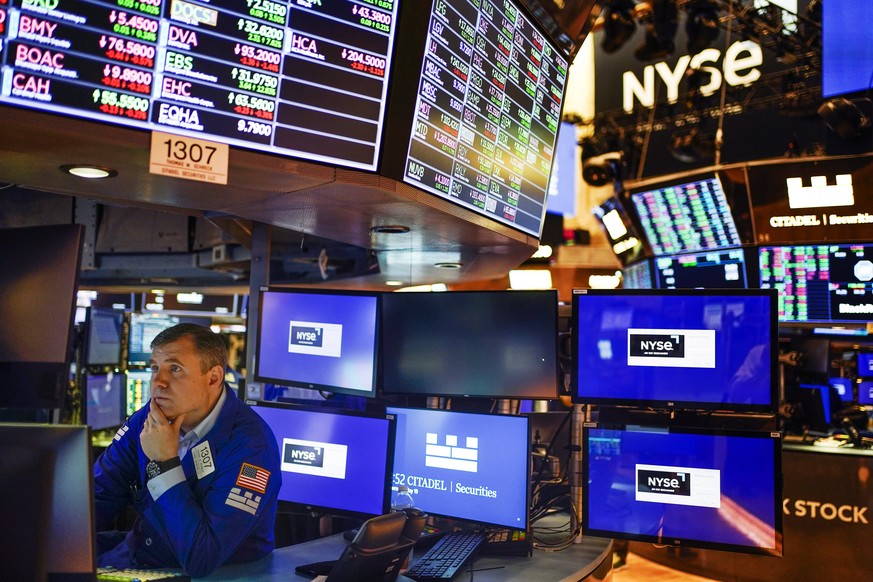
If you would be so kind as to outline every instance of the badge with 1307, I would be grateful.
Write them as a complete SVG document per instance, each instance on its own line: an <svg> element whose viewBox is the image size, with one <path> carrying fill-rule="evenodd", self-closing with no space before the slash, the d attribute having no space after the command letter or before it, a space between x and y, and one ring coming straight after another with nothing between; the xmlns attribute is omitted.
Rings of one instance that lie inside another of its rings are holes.
<svg viewBox="0 0 873 582"><path fill-rule="evenodd" d="M154 174L224 185L227 184L229 145L220 143L176 135L156 131L152 133L149 172Z"/></svg>

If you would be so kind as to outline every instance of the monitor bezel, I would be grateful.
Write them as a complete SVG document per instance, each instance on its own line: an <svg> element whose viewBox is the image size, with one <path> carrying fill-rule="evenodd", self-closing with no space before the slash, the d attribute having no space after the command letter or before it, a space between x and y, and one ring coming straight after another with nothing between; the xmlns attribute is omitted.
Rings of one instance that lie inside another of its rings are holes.
<svg viewBox="0 0 873 582"><path fill-rule="evenodd" d="M531 446L531 422L529 415L500 414L471 412L437 408L424 408L405 406L392 406L386 406L386 414L399 415L408 410L418 412L450 414L469 418L469 423L475 423L475 418L486 416L490 417L523 419L527 427L527 445L525 450L527 469L525 473L525 528L520 528L516 525L496 522L480 521L473 521L461 515L434 511L430 508L424 507L420 508L429 515L460 521L473 524L528 531L531 526L531 496L532 458L530 454ZM391 480L391 488L401 485L396 482L396 478L392 471ZM393 446L392 455L396 455L397 446ZM396 456L391 458L396 462Z"/></svg>
<svg viewBox="0 0 873 582"><path fill-rule="evenodd" d="M774 413L778 406L779 383L778 366L778 350L777 293L772 289L749 288L743 289L574 289L572 297L572 333L575 339L581 331L579 327L579 297L584 295L593 296L674 296L731 297L729 296L764 297L769 299L771 317L770 326L770 404L731 403L664 399L640 399L621 397L601 397L580 395L579 351L581 342L572 340L571 379L571 401L575 404L587 404L631 407L661 410L687 410Z"/></svg>
<svg viewBox="0 0 873 582"><path fill-rule="evenodd" d="M584 535L656 544L660 546L689 547L779 557L783 555L782 539L784 534L782 503L783 482L782 477L782 448L781 433L768 431L715 428L698 428L671 426L667 427L644 426L640 425L599 423L584 423L581 446L585 460L581 468L582 482L587 488L590 477L590 456L587 452L591 429L629 431L636 427L641 431L648 429L654 432L665 432L671 434L696 434L717 437L729 437L769 439L772 443L773 457L774 483L773 506L774 528L774 547L770 548L672 537L667 541L657 536L637 534L615 530L594 529L589 527L590 507L602 501L584 494L581 511L581 530Z"/></svg>
<svg viewBox="0 0 873 582"><path fill-rule="evenodd" d="M412 390L405 386L392 385L388 382L385 367L386 358L392 357L384 343L385 334L383 334L382 352L383 356L380 367L380 377L382 381L382 393L415 396L461 397L467 398L543 400L557 399L562 387L559 358L560 351L559 338L558 294L554 288L547 290L463 290L434 293L418 293L390 294L383 297L383 314L389 310L384 305L396 297L400 300L410 300L414 297L425 297L424 301L431 299L439 301L449 296L457 297L479 295L479 296L513 294L545 295L550 293L554 298L554 307L553 314L554 344L552 351L554 355L554 392L548 394L526 391L509 392L501 391L472 392L458 388L450 383L442 384L446 387L437 392ZM426 312L427 305L418 307Z"/></svg>
<svg viewBox="0 0 873 582"><path fill-rule="evenodd" d="M312 514L352 517L357 518L367 518L389 513L392 495L391 482L393 471L394 447L396 435L396 420L393 414L334 407L328 404L321 406L261 400L247 400L246 403L253 408L259 407L318 414L331 414L336 416L366 418L378 421L383 420L387 422L387 434L384 477L383 482L383 498L380 513L375 513L279 499L278 506L280 512L294 512L302 510ZM278 441L278 436L274 435L277 439L277 445L281 453L281 445ZM258 415L263 421L268 422Z"/></svg>
<svg viewBox="0 0 873 582"><path fill-rule="evenodd" d="M294 288L268 286L259 289L257 321L257 336L255 340L255 362L253 379L258 382L309 389L370 398L376 397L380 379L380 370L382 323L382 294L378 292L357 290L334 289ZM266 293L276 294L327 295L343 297L371 297L375 299L375 328L373 348L373 362L372 375L369 388L364 390L340 386L297 380L278 378L266 375L261 372L262 352L264 297Z"/></svg>

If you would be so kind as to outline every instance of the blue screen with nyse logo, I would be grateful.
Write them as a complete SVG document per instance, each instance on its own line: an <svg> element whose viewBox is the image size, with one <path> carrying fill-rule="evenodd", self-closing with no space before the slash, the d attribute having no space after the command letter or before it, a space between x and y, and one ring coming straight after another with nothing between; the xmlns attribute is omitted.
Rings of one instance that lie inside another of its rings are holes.
<svg viewBox="0 0 873 582"><path fill-rule="evenodd" d="M376 294L342 291L320 292L304 290L263 290L260 297L258 339L255 376L259 381L367 396L374 396L376 387L378 314L379 298Z"/></svg>
<svg viewBox="0 0 873 582"><path fill-rule="evenodd" d="M751 553L782 555L780 433L758 432L679 431L662 427L587 427L583 434L585 493L583 500L583 534L673 545L682 545Z"/></svg>
<svg viewBox="0 0 873 582"><path fill-rule="evenodd" d="M322 511L329 514L380 515L387 512L390 499L389 483L394 429L394 420L385 414L380 416L326 408L303 407L287 404L260 402L252 407L272 430L280 449L282 481L278 501Z"/></svg>
<svg viewBox="0 0 873 582"><path fill-rule="evenodd" d="M622 290L584 291L573 294L574 337L573 398L578 403L684 409L724 410L738 412L769 412L775 409L777 372L774 360L777 335L775 294L770 290L751 289L745 290Z"/></svg>

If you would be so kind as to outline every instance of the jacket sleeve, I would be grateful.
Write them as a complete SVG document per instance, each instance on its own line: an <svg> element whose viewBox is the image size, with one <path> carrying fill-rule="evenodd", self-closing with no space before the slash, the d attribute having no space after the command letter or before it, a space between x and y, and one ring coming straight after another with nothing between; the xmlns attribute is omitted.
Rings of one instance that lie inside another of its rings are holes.
<svg viewBox="0 0 873 582"><path fill-rule="evenodd" d="M115 517L132 501L131 486L139 486L140 476L138 455L139 431L132 428L141 425L141 415L133 415L117 432L108 448L100 455L94 464L95 518L98 532L114 528Z"/></svg>
<svg viewBox="0 0 873 582"><path fill-rule="evenodd" d="M227 443L216 464L215 477L199 501L187 481L175 485L160 495L142 515L156 528L165 532L180 565L190 577L206 576L228 560L255 529L267 527L272 531L277 497L281 479L279 457L275 441L263 434L235 434L233 443ZM264 555L272 550L272 533L262 549ZM241 476L245 464L247 471Z"/></svg>

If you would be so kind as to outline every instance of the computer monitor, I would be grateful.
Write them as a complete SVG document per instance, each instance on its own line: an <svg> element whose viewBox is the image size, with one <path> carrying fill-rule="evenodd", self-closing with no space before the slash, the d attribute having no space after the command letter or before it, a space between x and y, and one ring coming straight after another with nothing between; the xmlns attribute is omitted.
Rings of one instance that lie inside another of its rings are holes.
<svg viewBox="0 0 873 582"><path fill-rule="evenodd" d="M93 580L95 569L95 549L91 441L88 427L83 425L54 425L1 423L0 429L0 511L9 525L0 528L0 561L3 565L3 577L7 580Z"/></svg>
<svg viewBox="0 0 873 582"><path fill-rule="evenodd" d="M653 288L653 276L651 259L643 259L635 263L626 266L622 268L622 287L626 289L646 289Z"/></svg>
<svg viewBox="0 0 873 582"><path fill-rule="evenodd" d="M55 225L33 227L0 229L0 348L0 408L33 409L54 409L63 407L69 375L72 347L72 333L84 228L80 225Z"/></svg>
<svg viewBox="0 0 873 582"><path fill-rule="evenodd" d="M720 410L738 412L774 412L777 405L778 375L776 361L777 354L776 295L772 290L709 290L689 289L685 290L575 290L573 296L573 336L572 399L578 403L674 409Z"/></svg>
<svg viewBox="0 0 873 582"><path fill-rule="evenodd" d="M868 378L873 377L873 352L858 352L857 357L857 376Z"/></svg>
<svg viewBox="0 0 873 582"><path fill-rule="evenodd" d="M124 321L124 312L119 310L95 307L87 308L85 323L85 348L84 361L86 366L117 366L121 364L122 341L122 333Z"/></svg>
<svg viewBox="0 0 873 582"><path fill-rule="evenodd" d="M620 425L612 427L587 425L583 430L583 481L587 486L583 499L582 532L586 535L677 546L686 546L756 554L782 556L781 433L739 431L689 430Z"/></svg>
<svg viewBox="0 0 873 582"><path fill-rule="evenodd" d="M733 216L731 205L722 184L723 174L707 173L630 189L630 197L652 253L656 256L740 246L744 242Z"/></svg>
<svg viewBox="0 0 873 582"><path fill-rule="evenodd" d="M84 376L84 395L86 405L85 409L86 413L85 420L92 430L100 430L117 427L123 424L127 416L126 403L126 378L124 374L119 372L109 372L102 374L88 374Z"/></svg>
<svg viewBox="0 0 873 582"><path fill-rule="evenodd" d="M866 0L843 0L835 2L822 2L821 24L822 28L822 97L827 97L856 92L869 91L871 85L870 74L873 69L873 49L863 31L865 27L856 25L860 22L869 22L873 17L873 4Z"/></svg>
<svg viewBox="0 0 873 582"><path fill-rule="evenodd" d="M412 494L416 507L429 514L460 520L474 524L485 524L526 531L529 521L530 449L529 417L523 416L470 413L438 409L419 409L388 406L387 412L397 417L397 430L394 451L393 489L405 484Z"/></svg>
<svg viewBox="0 0 873 582"><path fill-rule="evenodd" d="M867 322L873 314L873 283L868 272L873 272L873 244L835 244L822 243L787 246L763 246L758 249L759 261L760 287L777 289L779 293L779 320L798 322Z"/></svg>
<svg viewBox="0 0 873 582"><path fill-rule="evenodd" d="M612 196L591 210L593 215L597 218L610 245L616 256L624 266L639 260L645 251L642 239L626 210L619 196Z"/></svg>
<svg viewBox="0 0 873 582"><path fill-rule="evenodd" d="M835 389L842 402L854 402L855 399L854 394L854 382L852 378L842 377L828 377L828 384Z"/></svg>
<svg viewBox="0 0 873 582"><path fill-rule="evenodd" d="M130 317L127 362L129 366L147 366L151 355L151 343L160 332L179 323L192 323L208 327L212 321L208 318L189 317L153 312L131 313Z"/></svg>
<svg viewBox="0 0 873 582"><path fill-rule="evenodd" d="M126 373L126 392L125 396L126 408L126 415L130 416L150 400L150 394L151 370L128 370Z"/></svg>
<svg viewBox="0 0 873 582"><path fill-rule="evenodd" d="M476 291L387 293L383 298L382 375L384 392L433 396L462 396L515 399L555 399L558 391L557 323L558 303L556 291L519 291Z"/></svg>
<svg viewBox="0 0 873 582"><path fill-rule="evenodd" d="M865 406L873 405L873 381L869 380L863 380L858 383L858 394L857 396L858 404Z"/></svg>
<svg viewBox="0 0 873 582"><path fill-rule="evenodd" d="M657 257L655 259L656 288L667 289L699 288L726 289L724 288L743 289L748 287L748 281L744 249L725 249L698 253Z"/></svg>
<svg viewBox="0 0 873 582"><path fill-rule="evenodd" d="M262 382L344 393L368 397L375 397L378 365L379 294L355 291L278 288L268 288L260 291L254 379Z"/></svg>
<svg viewBox="0 0 873 582"><path fill-rule="evenodd" d="M386 513L390 505L390 482L395 424L391 416L322 407L309 407L260 401L252 407L269 426L276 438L281 456L282 483L278 497L280 504L330 514L360 516L372 516Z"/></svg>

